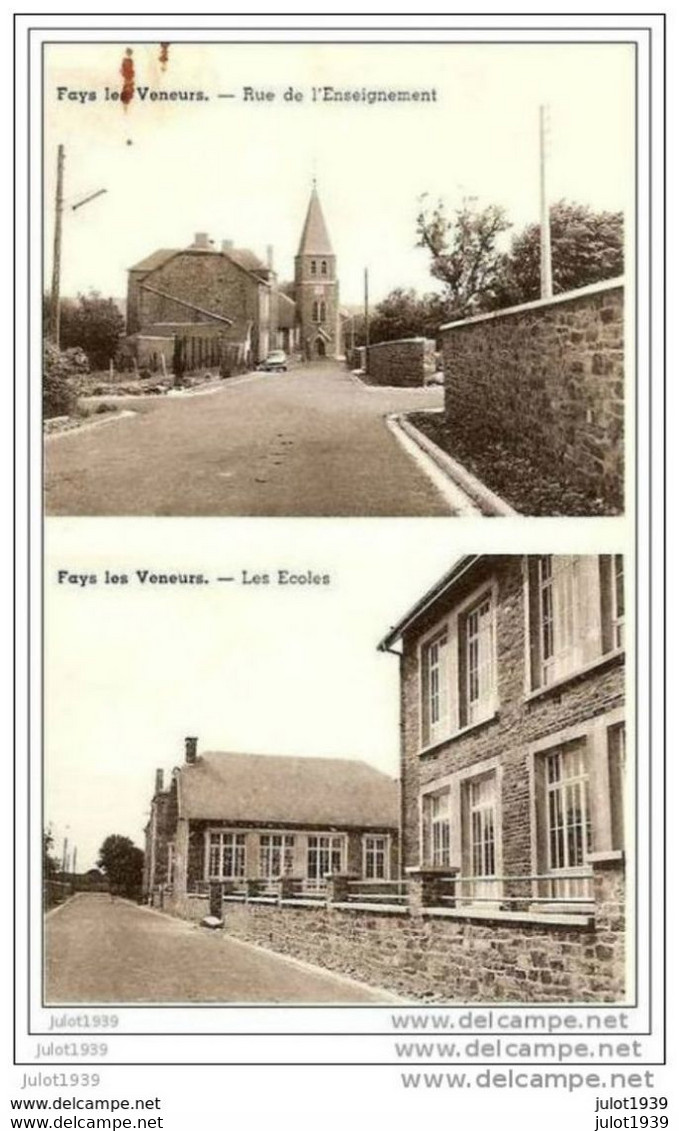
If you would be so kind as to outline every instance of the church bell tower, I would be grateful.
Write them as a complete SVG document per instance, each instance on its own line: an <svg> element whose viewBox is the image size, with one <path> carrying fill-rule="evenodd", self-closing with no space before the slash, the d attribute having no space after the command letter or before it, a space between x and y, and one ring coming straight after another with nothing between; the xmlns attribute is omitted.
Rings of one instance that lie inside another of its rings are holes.
<svg viewBox="0 0 679 1131"><path fill-rule="evenodd" d="M340 348L339 335L339 286L336 269L336 259L328 233L316 186L314 181L305 221L295 262L295 298L298 318L301 328L301 346L304 357L310 359L338 356Z"/></svg>

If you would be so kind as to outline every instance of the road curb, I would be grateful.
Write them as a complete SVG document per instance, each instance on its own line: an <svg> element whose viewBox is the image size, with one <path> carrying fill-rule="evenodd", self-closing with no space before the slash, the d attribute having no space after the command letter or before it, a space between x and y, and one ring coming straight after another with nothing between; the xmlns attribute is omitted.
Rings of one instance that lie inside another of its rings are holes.
<svg viewBox="0 0 679 1131"><path fill-rule="evenodd" d="M455 459L443 451L410 421L407 414L398 414L389 418L394 426L402 430L437 466L440 470L478 506L485 517L503 517L519 516L518 512Z"/></svg>

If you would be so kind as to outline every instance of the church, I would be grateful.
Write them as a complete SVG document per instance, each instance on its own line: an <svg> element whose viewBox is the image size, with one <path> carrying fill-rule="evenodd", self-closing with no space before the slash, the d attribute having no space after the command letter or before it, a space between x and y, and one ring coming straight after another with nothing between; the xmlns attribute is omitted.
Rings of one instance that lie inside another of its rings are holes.
<svg viewBox="0 0 679 1131"><path fill-rule="evenodd" d="M314 181L295 260L294 281L279 283L272 246L268 246L265 262L249 249L236 247L232 240L223 239L218 248L206 233L198 233L189 247L156 250L129 269L127 299L127 347L140 367L170 367L181 356L183 370L215 366L233 371L254 367L276 348L308 360L339 357L342 352L337 263L316 185Z"/></svg>

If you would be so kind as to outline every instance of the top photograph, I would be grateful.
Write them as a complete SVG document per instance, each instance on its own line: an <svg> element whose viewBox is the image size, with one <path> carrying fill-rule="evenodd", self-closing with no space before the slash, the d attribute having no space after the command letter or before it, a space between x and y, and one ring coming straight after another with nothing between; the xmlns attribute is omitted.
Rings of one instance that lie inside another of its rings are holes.
<svg viewBox="0 0 679 1131"><path fill-rule="evenodd" d="M635 46L624 42L166 43L51 43L44 48L42 83L42 273L33 274L34 306L42 306L43 503L48 516L494 517L622 516L633 489L637 167Z"/></svg>

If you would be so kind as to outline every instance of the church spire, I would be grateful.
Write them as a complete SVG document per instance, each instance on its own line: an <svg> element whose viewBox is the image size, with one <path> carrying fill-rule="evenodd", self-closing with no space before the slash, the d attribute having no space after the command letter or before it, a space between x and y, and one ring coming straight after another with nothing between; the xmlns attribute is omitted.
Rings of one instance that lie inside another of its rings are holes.
<svg viewBox="0 0 679 1131"><path fill-rule="evenodd" d="M309 204L298 251L298 256L311 255L327 256L334 255L318 195L316 184L316 180L314 176Z"/></svg>

